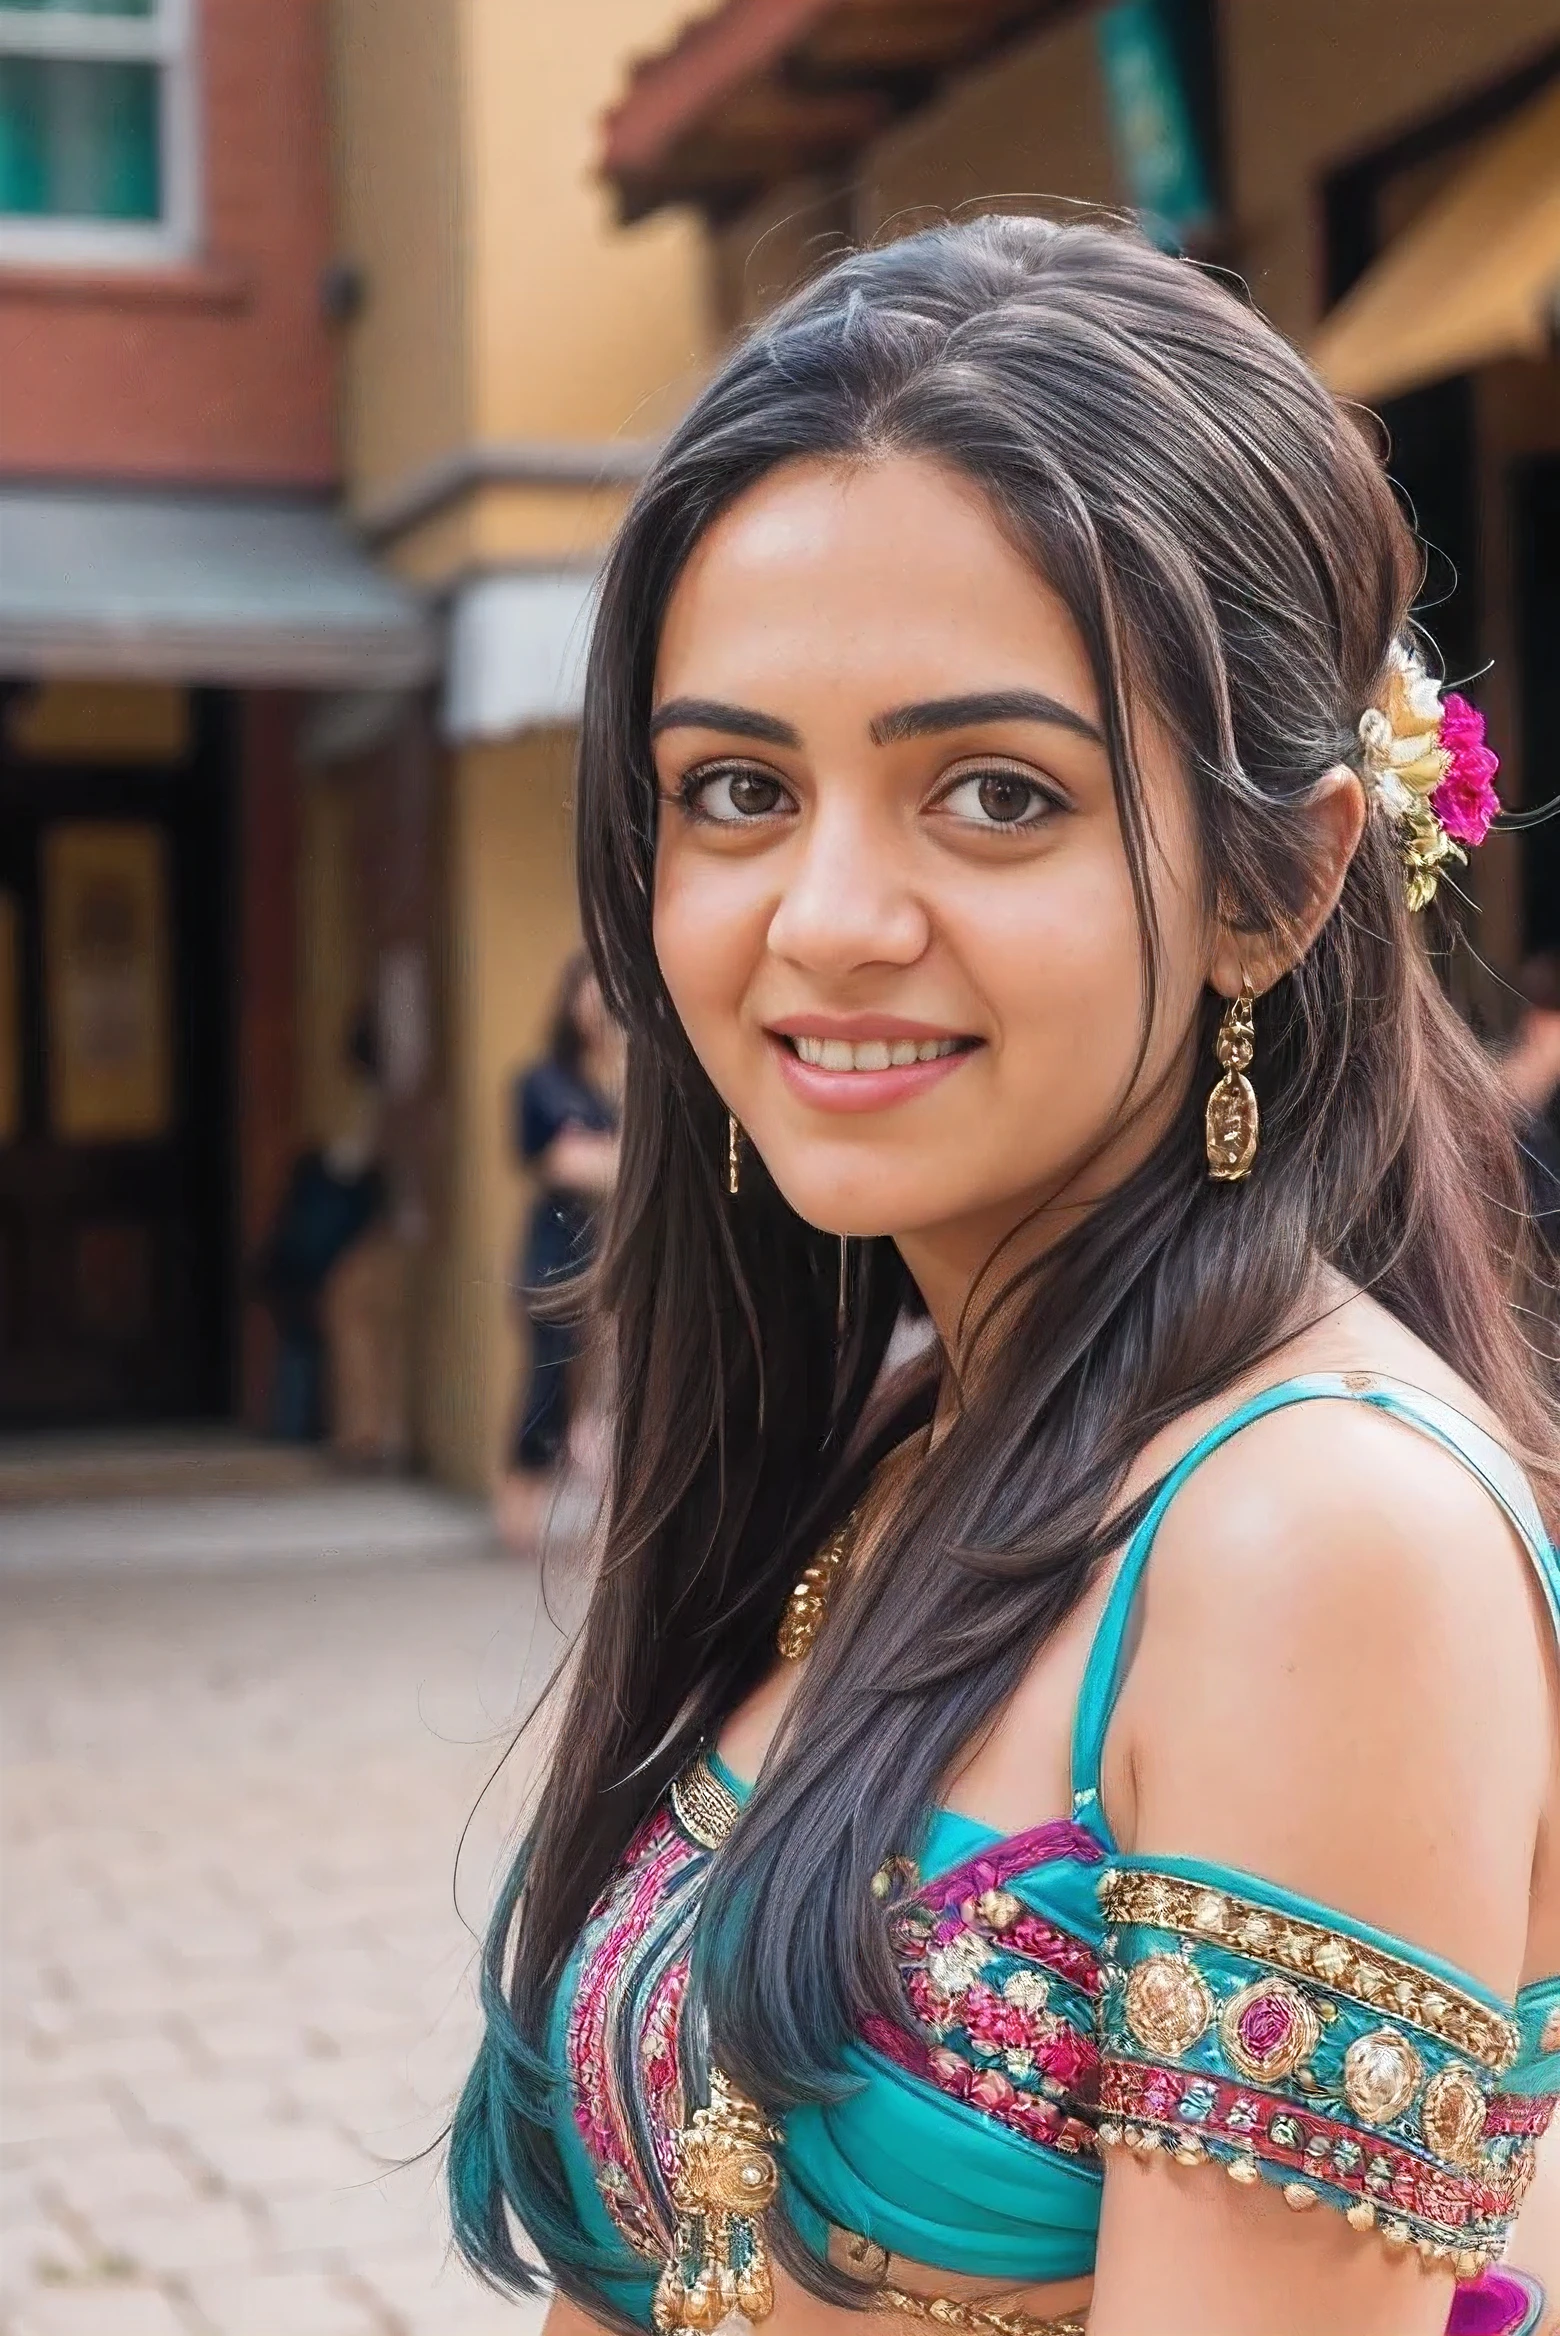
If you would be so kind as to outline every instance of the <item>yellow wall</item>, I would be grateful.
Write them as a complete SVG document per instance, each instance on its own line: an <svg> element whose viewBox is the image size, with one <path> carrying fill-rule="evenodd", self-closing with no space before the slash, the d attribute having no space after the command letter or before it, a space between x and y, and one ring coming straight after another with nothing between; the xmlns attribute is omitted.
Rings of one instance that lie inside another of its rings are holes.
<svg viewBox="0 0 1560 2336"><path fill-rule="evenodd" d="M1232 127L1232 204L1240 236L1238 261L1263 309L1286 330L1304 339L1319 315L1323 291L1317 184L1329 171L1516 69L1560 30L1553 0L1336 0L1227 0L1223 10L1227 111Z"/></svg>
<svg viewBox="0 0 1560 2336"><path fill-rule="evenodd" d="M865 239L913 221L917 209L1030 207L1043 198L1113 204L1121 200L1097 63L1093 11L1080 11L1057 28L959 81L938 101L877 142L862 173L857 230Z"/></svg>
<svg viewBox="0 0 1560 2336"><path fill-rule="evenodd" d="M357 809L353 784L341 773L314 773L303 785L300 806L298 924L299 968L298 1053L298 1129L304 1144L322 1144L344 1131L349 1122L357 1088L342 1057L351 1022L369 993L368 949L357 855Z"/></svg>
<svg viewBox="0 0 1560 2336"><path fill-rule="evenodd" d="M428 1363L422 1375L421 1430L434 1471L449 1481L480 1491L489 1487L502 1460L518 1388L521 1352L507 1291L527 1199L509 1147L509 1087L514 1072L534 1058L549 1022L558 969L577 936L568 806L574 734L554 731L461 751L450 758L445 1013L451 1137L448 1189L436 1253L429 1261Z"/></svg>
<svg viewBox="0 0 1560 2336"><path fill-rule="evenodd" d="M593 439L655 433L681 410L708 352L700 230L687 215L667 214L625 231L616 226L609 194L597 176L603 115L622 92L632 59L667 45L689 16L688 0L465 0L472 233L469 255L473 286L476 433L487 438Z"/></svg>
<svg viewBox="0 0 1560 2336"><path fill-rule="evenodd" d="M463 443L469 428L471 370L466 318L467 164L462 152L461 0L333 0L330 15L338 253L364 271L364 304L344 335L343 441L348 479L355 498L378 490Z"/></svg>
<svg viewBox="0 0 1560 2336"><path fill-rule="evenodd" d="M668 43L688 13L681 0L332 0L339 249L364 269L365 305L346 331L345 441L353 500L379 499L435 460L474 445L603 441L660 434L683 409L708 360L712 339L701 232L691 217L669 214L623 232L597 174L603 114L621 93L633 57ZM606 543L622 504L621 494L507 487L477 490L390 548L391 562L415 580L445 582L475 563L587 555Z"/></svg>

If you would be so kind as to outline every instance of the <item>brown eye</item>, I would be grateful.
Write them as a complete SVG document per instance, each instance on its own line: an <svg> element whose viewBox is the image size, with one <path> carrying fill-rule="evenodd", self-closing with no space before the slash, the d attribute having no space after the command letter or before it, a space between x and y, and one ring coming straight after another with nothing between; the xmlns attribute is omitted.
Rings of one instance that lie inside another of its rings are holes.
<svg viewBox="0 0 1560 2336"><path fill-rule="evenodd" d="M761 816L777 808L783 792L776 780L760 772L748 770L739 770L731 774L728 783L729 800L733 808L745 816Z"/></svg>
<svg viewBox="0 0 1560 2336"><path fill-rule="evenodd" d="M983 811L991 821L1007 824L1019 822L1035 808L1036 790L1030 785L1012 774L996 772L985 775L977 784L977 798Z"/></svg>
<svg viewBox="0 0 1560 2336"><path fill-rule="evenodd" d="M786 788L774 775L756 766L726 765L712 769L707 766L688 772L679 791L686 809L697 819L730 826L770 817L786 808L789 799Z"/></svg>
<svg viewBox="0 0 1560 2336"><path fill-rule="evenodd" d="M1010 830L1037 826L1060 808L1043 786L1022 773L998 767L967 774L949 789L936 807L972 827Z"/></svg>

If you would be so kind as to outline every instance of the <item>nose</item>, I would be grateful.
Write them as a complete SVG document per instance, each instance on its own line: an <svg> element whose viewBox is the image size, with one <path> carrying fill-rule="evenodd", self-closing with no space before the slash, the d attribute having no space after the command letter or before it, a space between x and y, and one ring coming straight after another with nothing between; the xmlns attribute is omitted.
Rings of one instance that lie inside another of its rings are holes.
<svg viewBox="0 0 1560 2336"><path fill-rule="evenodd" d="M895 821L869 802L853 801L843 792L830 803L820 803L798 837L787 868L785 886L770 921L768 940L771 952L816 974L841 976L870 965L912 965L924 954L930 939L930 920L913 878L908 840L900 835Z"/></svg>

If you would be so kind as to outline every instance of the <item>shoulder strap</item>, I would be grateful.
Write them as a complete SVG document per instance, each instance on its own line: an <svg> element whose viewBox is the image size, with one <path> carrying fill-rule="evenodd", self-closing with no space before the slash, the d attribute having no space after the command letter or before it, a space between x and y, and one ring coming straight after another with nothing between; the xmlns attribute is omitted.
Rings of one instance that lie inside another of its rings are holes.
<svg viewBox="0 0 1560 2336"><path fill-rule="evenodd" d="M1370 1374L1351 1372L1300 1377L1263 1391L1213 1427L1170 1471L1127 1549L1097 1629L1083 1677L1073 1732L1072 1779L1074 1815L1103 1826L1098 1789L1105 1738L1129 1661L1128 1638L1138 1592L1162 1517L1182 1485L1201 1463L1243 1428L1275 1411L1300 1402L1322 1399L1364 1402L1420 1430L1453 1454L1480 1480L1505 1513L1529 1553L1560 1642L1560 1566L1527 1480L1505 1449L1482 1428L1435 1395Z"/></svg>

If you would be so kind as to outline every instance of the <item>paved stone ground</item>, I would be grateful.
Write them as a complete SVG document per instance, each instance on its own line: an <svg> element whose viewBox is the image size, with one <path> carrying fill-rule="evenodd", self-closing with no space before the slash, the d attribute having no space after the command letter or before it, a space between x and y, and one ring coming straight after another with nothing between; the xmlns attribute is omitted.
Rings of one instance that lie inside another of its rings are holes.
<svg viewBox="0 0 1560 2336"><path fill-rule="evenodd" d="M0 1674L6 1743L3 1996L0 2000L0 2329L4 2336L530 2336L538 2313L491 2299L447 2254L436 2143L475 2032L471 1939L452 1902L458 1838L529 1683L543 1675L559 1641L540 1609L535 1569L498 1558L447 1555L438 1563L267 1565L159 1575L102 1568L0 1579ZM474 1822L458 1867L461 1911L479 1923L520 1787L513 1763Z"/></svg>

